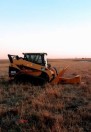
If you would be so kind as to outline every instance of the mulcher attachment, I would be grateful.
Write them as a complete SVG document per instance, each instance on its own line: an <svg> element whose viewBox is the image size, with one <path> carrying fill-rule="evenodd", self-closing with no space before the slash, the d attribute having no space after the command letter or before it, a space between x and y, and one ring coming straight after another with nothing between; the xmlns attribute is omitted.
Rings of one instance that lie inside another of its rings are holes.
<svg viewBox="0 0 91 132"><path fill-rule="evenodd" d="M62 69L59 73L50 83L53 84L80 84L81 83L81 79L80 75L77 75L71 78L66 78L62 77L65 72L68 68L68 65L66 68Z"/></svg>

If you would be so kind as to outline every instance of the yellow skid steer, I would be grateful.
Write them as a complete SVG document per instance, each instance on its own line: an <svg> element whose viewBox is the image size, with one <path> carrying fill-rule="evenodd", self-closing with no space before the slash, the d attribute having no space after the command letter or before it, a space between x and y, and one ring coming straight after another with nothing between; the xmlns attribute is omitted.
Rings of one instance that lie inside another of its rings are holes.
<svg viewBox="0 0 91 132"><path fill-rule="evenodd" d="M26 81L28 81L34 84L43 84L47 83L54 84L61 84L59 83L68 84L66 83L73 84L79 84L81 82L81 78L80 75L75 76L72 78L64 78L62 77L65 72L68 68L69 67L67 67L63 69L58 73L56 68L55 67L51 67L51 65L49 64L47 64L47 60L46 57L47 53L23 53L23 57L19 57L18 55L12 55L8 54L9 62L10 60L9 71L9 76L10 80L23 81L21 82Z"/></svg>

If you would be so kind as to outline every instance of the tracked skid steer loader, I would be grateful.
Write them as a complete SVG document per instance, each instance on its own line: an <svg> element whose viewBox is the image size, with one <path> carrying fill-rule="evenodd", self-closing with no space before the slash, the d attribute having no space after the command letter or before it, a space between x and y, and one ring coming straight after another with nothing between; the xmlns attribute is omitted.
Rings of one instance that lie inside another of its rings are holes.
<svg viewBox="0 0 91 132"><path fill-rule="evenodd" d="M64 78L62 77L65 72L68 68L69 67L67 67L63 69L58 73L57 72L56 68L50 66L52 65L48 64L47 65L47 61L46 57L47 53L23 53L24 57L23 58L18 56L19 55L12 55L8 54L9 62L10 60L9 71L9 76L10 80L15 80L17 82L25 82L27 81L33 84L34 84L38 85L47 83L54 84L58 84L63 83L63 84L67 83L72 84L79 84L81 82L81 78L80 75L75 76L72 78Z"/></svg>

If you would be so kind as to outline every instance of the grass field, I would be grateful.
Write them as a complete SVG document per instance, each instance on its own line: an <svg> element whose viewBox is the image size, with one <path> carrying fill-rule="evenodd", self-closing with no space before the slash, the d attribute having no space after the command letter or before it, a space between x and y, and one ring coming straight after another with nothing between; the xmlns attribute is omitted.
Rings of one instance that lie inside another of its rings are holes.
<svg viewBox="0 0 91 132"><path fill-rule="evenodd" d="M65 66L69 65L69 68L64 75L66 77L70 77L78 74L81 75L81 84L79 85L69 85L71 84L61 85L63 84L51 86L50 84L46 84L45 86L33 86L30 84L19 84L11 83L13 84L8 83L8 66L9 64L7 60L0 60L0 128L1 132L54 132L90 132L91 130L91 62L87 60L82 59L80 60L64 59L62 59L57 60L48 60L51 65L55 67L57 67L58 71L62 68L67 67Z"/></svg>

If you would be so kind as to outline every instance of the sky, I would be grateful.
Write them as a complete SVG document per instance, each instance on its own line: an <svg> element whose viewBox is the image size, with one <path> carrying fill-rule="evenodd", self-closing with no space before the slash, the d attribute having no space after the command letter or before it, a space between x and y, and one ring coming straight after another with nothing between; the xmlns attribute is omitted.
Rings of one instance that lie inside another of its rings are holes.
<svg viewBox="0 0 91 132"><path fill-rule="evenodd" d="M45 52L48 54L48 58L86 58L90 57L91 58L91 27L91 0L0 0L0 59L8 59L7 55L9 54L13 54L17 55L22 56L22 53L27 52Z"/></svg>

